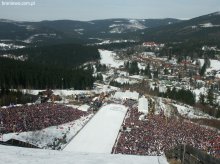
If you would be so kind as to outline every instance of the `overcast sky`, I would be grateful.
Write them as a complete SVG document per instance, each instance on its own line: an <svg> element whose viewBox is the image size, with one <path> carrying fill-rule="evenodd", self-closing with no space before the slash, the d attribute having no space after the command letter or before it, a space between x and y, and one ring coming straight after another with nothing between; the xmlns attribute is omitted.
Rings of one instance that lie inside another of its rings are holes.
<svg viewBox="0 0 220 164"><path fill-rule="evenodd" d="M97 19L118 18L141 18L139 19L148 18L191 18L211 13L216 11L220 11L220 0L0 0L0 18L7 19L28 21L51 20L65 19L78 20L93 20ZM31 6L19 6L5 5L5 2L11 2L9 1L20 2L35 2L35 5Z"/></svg>

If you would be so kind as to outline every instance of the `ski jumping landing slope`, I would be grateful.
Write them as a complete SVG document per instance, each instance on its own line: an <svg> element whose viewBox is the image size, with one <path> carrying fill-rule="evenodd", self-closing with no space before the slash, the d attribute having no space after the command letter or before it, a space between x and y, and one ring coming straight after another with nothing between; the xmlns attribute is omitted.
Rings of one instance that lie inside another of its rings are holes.
<svg viewBox="0 0 220 164"><path fill-rule="evenodd" d="M80 153L101 153L110 154L114 145L116 139L122 123L127 111L127 109L125 106L117 104L110 104L101 108L98 112L91 120L75 137L65 148L64 151L68 151Z"/></svg>
<svg viewBox="0 0 220 164"><path fill-rule="evenodd" d="M165 157L141 156L125 155L115 154L80 154L64 151L60 151L36 149L21 148L21 147L6 146L0 145L0 163L3 164L58 164L167 164Z"/></svg>

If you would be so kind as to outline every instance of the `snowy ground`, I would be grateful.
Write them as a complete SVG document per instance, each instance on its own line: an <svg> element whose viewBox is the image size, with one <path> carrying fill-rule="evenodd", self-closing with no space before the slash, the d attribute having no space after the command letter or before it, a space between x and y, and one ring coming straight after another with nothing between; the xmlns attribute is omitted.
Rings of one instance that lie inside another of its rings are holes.
<svg viewBox="0 0 220 164"><path fill-rule="evenodd" d="M102 93L103 92L108 93L114 91L121 90L117 87L106 85L95 83L96 85L95 90L94 88L95 93Z"/></svg>
<svg viewBox="0 0 220 164"><path fill-rule="evenodd" d="M56 89L58 90L53 90L54 94L56 95L60 95L61 97L64 96L69 96L83 94L100 93L105 92L109 92L114 91L119 89L119 88L107 85L106 85L95 83L96 86L94 90L74 90L66 89L60 90ZM23 89L22 92L25 93L31 94L34 95L38 95L40 91L41 92L46 90L35 90Z"/></svg>
<svg viewBox="0 0 220 164"><path fill-rule="evenodd" d="M135 91L133 92L132 92L128 90L124 91L126 92L120 92L122 91L115 92L115 93L112 97L116 99L124 100L125 99L129 99L138 100L139 96L139 93Z"/></svg>
<svg viewBox="0 0 220 164"><path fill-rule="evenodd" d="M111 67L119 68L120 65L124 65L124 62L119 60L115 60L115 58L116 54L114 52L106 50L99 50L101 58L100 63L103 64L104 64Z"/></svg>
<svg viewBox="0 0 220 164"><path fill-rule="evenodd" d="M16 49L25 48L25 46L18 45L10 44L12 43L8 44L4 43L0 43L0 48L3 47L1 48L12 49Z"/></svg>
<svg viewBox="0 0 220 164"><path fill-rule="evenodd" d="M210 119L214 119L213 117L209 116L209 115L202 112L188 105L185 105L173 104L177 109L179 114L184 117L192 119L198 119L203 118Z"/></svg>
<svg viewBox="0 0 220 164"><path fill-rule="evenodd" d="M165 115L169 116L168 117L172 115L172 109L171 111L172 106L176 107L177 110L180 115L186 118L193 119L199 119L203 118L208 119L215 119L214 117L207 115L209 114L204 113L193 107L182 103L172 102L168 99L158 98L156 101L156 114L159 114L161 109L163 112L164 110ZM166 102L167 101L169 102Z"/></svg>
<svg viewBox="0 0 220 164"><path fill-rule="evenodd" d="M213 70L220 70L220 61L218 60L210 60L210 68L207 69L206 72L211 72Z"/></svg>
<svg viewBox="0 0 220 164"><path fill-rule="evenodd" d="M73 136L76 135L70 143L66 146L66 144L60 145L61 149L64 148L64 151L49 150L41 149L32 149L9 146L0 145L0 163L21 164L42 164L49 163L58 164L62 163L69 164L124 164L124 163L129 164L168 164L166 158L162 156L138 156L132 155L110 154L111 152L127 110L125 106L117 104L110 104L101 108L99 111L81 131L79 131L92 116L92 115L87 116L73 122L57 126L47 128L40 131L32 132L25 132L17 134L18 133L5 134L2 139L5 141L11 138L17 139L23 141L28 141L28 142L43 148L49 148L48 145L52 144L55 138L62 138L65 134L67 142L72 139Z"/></svg>
<svg viewBox="0 0 220 164"><path fill-rule="evenodd" d="M69 90L71 89L67 90L62 90L56 89L58 90L53 90L54 94L57 95L64 96L68 96L80 94L88 94L95 91L91 90ZM28 93L34 95L38 95L40 91L41 92L46 90L47 89L43 90L35 90L23 89L22 92L24 93Z"/></svg>
<svg viewBox="0 0 220 164"><path fill-rule="evenodd" d="M206 73L211 72L213 70L220 70L220 61L218 60L211 60L210 58L210 66L211 67L207 68ZM202 67L204 63L204 59L199 59L199 60L201 64L200 66Z"/></svg>
<svg viewBox="0 0 220 164"><path fill-rule="evenodd" d="M105 41L100 40L103 41L99 43L95 43L95 45L105 45L115 43L134 43L137 41L131 40L103 40Z"/></svg>
<svg viewBox="0 0 220 164"><path fill-rule="evenodd" d="M151 156L141 156L125 155L121 155L99 154L73 154L72 152L58 151L47 150L35 149L21 148L17 147L7 146L0 145L0 163L5 164L5 163L14 164L126 164L160 164L169 164L163 156L159 157Z"/></svg>
<svg viewBox="0 0 220 164"><path fill-rule="evenodd" d="M196 97L194 98L196 98L196 102L200 101L199 100L200 94L206 95L207 89L208 88L202 87L200 89L196 89L192 90Z"/></svg>
<svg viewBox="0 0 220 164"><path fill-rule="evenodd" d="M79 108L78 106L78 110L84 111L88 111L90 107L89 105L85 104L81 105Z"/></svg>
<svg viewBox="0 0 220 164"><path fill-rule="evenodd" d="M127 109L125 106L117 104L110 104L101 108L99 111L92 119L76 136L65 148L64 150L73 152L78 153L99 153L110 154L111 152L119 131L124 118L127 111Z"/></svg>
<svg viewBox="0 0 220 164"><path fill-rule="evenodd" d="M4 134L3 137L3 141L6 141L10 139L16 139L22 141L27 142L31 144L35 145L41 148L52 148L53 142L57 139L63 139L64 135L66 135L66 142L68 142L85 124L92 116L92 114L89 115L84 117L82 117L75 121L68 123L62 125L49 127L42 130L32 132L31 130L30 132L14 133ZM56 145L56 148L60 147L61 149L66 145L64 144L59 144L61 145Z"/></svg>
<svg viewBox="0 0 220 164"><path fill-rule="evenodd" d="M144 79L144 76L138 75L133 75L131 76L128 77L135 79L142 80Z"/></svg>
<svg viewBox="0 0 220 164"><path fill-rule="evenodd" d="M119 77L115 79L115 81L121 84L134 84L139 82L136 80L123 77Z"/></svg>

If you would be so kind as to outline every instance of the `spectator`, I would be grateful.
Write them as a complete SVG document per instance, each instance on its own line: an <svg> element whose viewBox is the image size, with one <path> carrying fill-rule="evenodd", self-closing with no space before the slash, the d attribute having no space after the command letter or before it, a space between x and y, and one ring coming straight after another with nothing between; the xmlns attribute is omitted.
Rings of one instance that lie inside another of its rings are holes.
<svg viewBox="0 0 220 164"><path fill-rule="evenodd" d="M217 132L188 121L181 120L176 117L166 119L162 111L159 115L148 115L145 120L139 120L139 118L142 113L139 113L137 108L132 101L128 100L123 104L129 107L129 112L128 110L127 116L123 123L123 128L120 132L120 136L116 145L113 151L115 153L127 154L144 155L162 155L164 151L172 149L176 146L180 144L188 144L203 151L206 151L207 153L219 158L220 156L220 136Z"/></svg>
<svg viewBox="0 0 220 164"><path fill-rule="evenodd" d="M87 115L87 112L85 112L62 105L49 103L45 103L41 104L28 106L27 105L19 107L13 107L4 109L0 109L0 123L1 121L4 128L4 133L16 132L31 131L40 130L47 127L51 126L55 126L69 122L76 120L85 115Z"/></svg>

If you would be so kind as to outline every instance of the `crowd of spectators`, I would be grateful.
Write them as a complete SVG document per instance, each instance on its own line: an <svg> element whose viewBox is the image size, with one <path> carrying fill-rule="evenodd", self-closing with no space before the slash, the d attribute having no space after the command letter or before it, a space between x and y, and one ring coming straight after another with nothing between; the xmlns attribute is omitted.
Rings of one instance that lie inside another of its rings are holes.
<svg viewBox="0 0 220 164"><path fill-rule="evenodd" d="M199 125L186 120L181 119L176 117L166 118L162 112L158 115L151 114L146 116L144 120L139 119L142 114L138 112L138 108L133 104L135 103L128 101L124 103L130 108L125 119L123 123L123 127L120 131L119 137L116 145L113 149L113 153L129 154L142 155L161 155L167 150L171 150L176 146L180 144L187 144L206 152L216 157L220 158L220 134L216 131Z"/></svg>
<svg viewBox="0 0 220 164"><path fill-rule="evenodd" d="M45 103L41 103L43 104L30 105L30 106L26 105L18 107L14 107L6 108L7 109L0 108L0 121L1 131L4 133L16 132L31 131L40 130L47 127L51 126L55 126L76 120L83 116L87 115L87 112L81 111L80 110L65 106L61 104Z"/></svg>

